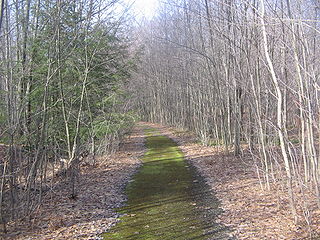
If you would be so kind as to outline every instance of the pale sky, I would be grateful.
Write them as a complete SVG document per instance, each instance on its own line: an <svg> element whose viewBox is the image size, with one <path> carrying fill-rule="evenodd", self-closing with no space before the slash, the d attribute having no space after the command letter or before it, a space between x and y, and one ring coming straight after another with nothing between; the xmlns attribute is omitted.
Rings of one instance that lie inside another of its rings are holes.
<svg viewBox="0 0 320 240"><path fill-rule="evenodd" d="M133 2L133 6L132 9L139 18L146 17L147 19L151 19L154 15L158 4L158 0L125 0L128 4L132 4Z"/></svg>

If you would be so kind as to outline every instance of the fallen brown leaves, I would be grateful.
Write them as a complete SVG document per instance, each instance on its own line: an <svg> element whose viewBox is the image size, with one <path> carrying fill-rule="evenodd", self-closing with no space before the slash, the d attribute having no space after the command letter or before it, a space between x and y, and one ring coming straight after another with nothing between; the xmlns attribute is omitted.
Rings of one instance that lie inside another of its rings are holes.
<svg viewBox="0 0 320 240"><path fill-rule="evenodd" d="M125 185L140 164L139 158L144 152L144 138L141 128L135 128L131 136L126 138L119 152L109 157L101 157L95 166L85 166L81 167L81 175L78 186L78 194L77 199L70 199L65 183L57 186L44 197L43 203L37 211L33 215L31 221L24 221L16 222L15 225L10 226L10 234L0 237L4 239L70 239L98 239L98 235L106 231L117 222L117 214L113 209L122 205L126 199L123 190Z"/></svg>
<svg viewBox="0 0 320 240"><path fill-rule="evenodd" d="M261 190L252 161L248 155L237 159L231 154L227 154L217 147L207 147L197 144L195 138L192 134L184 132L177 133L175 129L155 124L141 123L134 131L130 138L126 139L121 150L112 157L99 159L99 165L81 168L82 175L80 179L79 194L77 200L71 200L68 196L67 192L63 185L48 194L45 199L44 203L35 214L27 229L25 222L16 223L15 228L11 232L17 232L7 237L12 239L97 239L98 235L107 230L117 222L117 215L113 209L121 205L125 200L123 193L123 187L140 164L138 159L144 152L144 141L142 129L151 126L158 129L163 134L167 135L177 142L188 160L195 166L219 199L224 212L217 221L233 229L233 234L239 239L309 239L307 226L301 220L299 225L294 225L288 206L285 192L265 191ZM311 228L314 232L320 233L320 210L314 210Z"/></svg>
<svg viewBox="0 0 320 240"><path fill-rule="evenodd" d="M150 125L160 130L163 134L167 135L177 142L184 153L186 158L197 168L201 175L205 177L207 183L221 201L221 206L225 212L219 217L218 222L228 226L233 230L235 236L240 239L310 239L308 229L301 216L300 217L299 225L295 225L291 216L286 193L279 191L266 191L262 190L255 172L254 165L249 155L238 158L234 157L232 153L227 154L218 147L208 147L202 146L196 143L196 138L190 133L186 133L185 131L177 132L177 129L166 127L156 124ZM313 212L313 221L310 227L314 233L320 234L320 213L318 209ZM314 198L309 200L314 203Z"/></svg>

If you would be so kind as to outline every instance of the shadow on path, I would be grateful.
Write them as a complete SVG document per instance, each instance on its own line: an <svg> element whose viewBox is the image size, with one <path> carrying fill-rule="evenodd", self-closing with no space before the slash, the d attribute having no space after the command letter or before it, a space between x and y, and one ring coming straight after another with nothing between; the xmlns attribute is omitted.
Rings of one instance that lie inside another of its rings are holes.
<svg viewBox="0 0 320 240"><path fill-rule="evenodd" d="M119 223L108 232L102 235L104 239L159 239L163 240L170 239L178 240L195 239L231 239L228 235L228 230L225 226L215 223L215 219L221 212L218 199L210 193L208 187L200 175L196 173L195 169L189 166L184 159L183 155L174 141L165 136L161 136L151 129L145 130L148 136L146 140L146 144L148 151L143 158L143 165L130 182L125 190L128 197L128 201L126 206L117 210L122 216Z"/></svg>

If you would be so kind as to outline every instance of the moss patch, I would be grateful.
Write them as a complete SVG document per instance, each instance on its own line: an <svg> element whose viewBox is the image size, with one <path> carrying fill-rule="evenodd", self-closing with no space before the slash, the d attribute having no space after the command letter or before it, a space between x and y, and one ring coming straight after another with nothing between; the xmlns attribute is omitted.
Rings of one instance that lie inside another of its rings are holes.
<svg viewBox="0 0 320 240"><path fill-rule="evenodd" d="M203 198L203 185L198 182L202 181L196 178L194 170L190 169L176 143L167 137L159 135L155 136L155 131L149 128L146 132L147 136L146 144L148 151L142 159L144 164L127 187L126 192L128 199L127 205L119 210L122 215L119 223L108 232L102 235L104 239L181 239L208 239L214 236L218 239L225 239L224 233L226 229L219 225L212 223L212 217L208 218L208 213L212 213L217 214L217 200L214 204L213 208L202 202ZM212 195L210 199L212 202Z"/></svg>

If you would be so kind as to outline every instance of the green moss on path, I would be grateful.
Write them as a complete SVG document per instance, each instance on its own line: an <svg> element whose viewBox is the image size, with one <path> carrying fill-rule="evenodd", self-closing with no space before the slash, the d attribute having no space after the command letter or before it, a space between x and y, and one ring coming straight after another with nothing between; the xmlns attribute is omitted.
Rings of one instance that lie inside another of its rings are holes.
<svg viewBox="0 0 320 240"><path fill-rule="evenodd" d="M108 232L102 235L104 239L162 239L160 240L171 239L227 239L225 233L226 229L224 227L214 223L212 218L218 214L217 201L209 206L206 200L209 197L212 202L213 196L207 196L206 190L201 180L197 179L194 170L190 169L177 145L172 140L165 136L155 135L155 131L149 128L146 132L148 136L146 140L146 144L148 151L143 158L143 165L140 170L136 173L133 179L127 187L126 192L128 199L127 205L119 210L122 215L119 223Z"/></svg>

